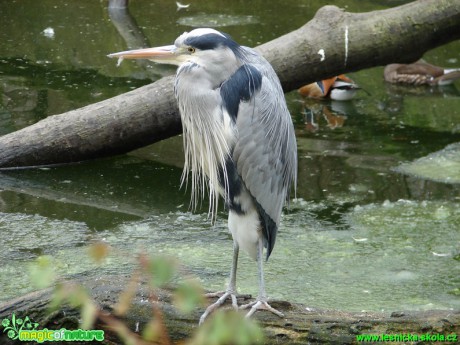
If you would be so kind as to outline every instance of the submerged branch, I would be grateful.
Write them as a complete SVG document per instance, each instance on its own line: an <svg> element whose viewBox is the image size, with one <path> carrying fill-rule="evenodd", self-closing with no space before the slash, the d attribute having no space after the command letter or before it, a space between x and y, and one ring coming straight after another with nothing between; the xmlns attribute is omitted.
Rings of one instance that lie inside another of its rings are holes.
<svg viewBox="0 0 460 345"><path fill-rule="evenodd" d="M261 325L265 333L267 345L274 344L357 344L357 335L368 334L380 335L385 334L393 335L408 334L417 335L436 334L445 336L460 333L460 312L443 310L382 313L374 312L348 312L307 308L305 305L279 301L271 301L271 305L284 313L286 317L280 318L268 312L259 312L253 316ZM84 284L94 300L103 309L92 329L104 329L105 341L110 344L119 342L113 329L107 329L106 324L113 325L115 321L118 327L127 330L139 329L141 333L147 326L152 317L152 301L146 302L145 296L149 293L141 283L138 293L133 299L127 316L122 320L107 316L106 312L113 314L117 298L123 290L128 278L113 276L101 276L96 280L89 280ZM0 305L0 319L9 318L13 312L19 316L28 316L40 325L40 329L58 330L64 327L71 330L80 328L80 311L69 307L62 307L50 315L48 308L52 295L51 289L28 294ZM166 327L173 343L182 343L196 332L199 318L203 310L198 308L190 314L179 313L172 303L172 293L168 290L158 290L158 300L155 304L155 308L159 307L166 323ZM4 337L2 344L14 344L14 342ZM406 343L402 340L394 343Z"/></svg>

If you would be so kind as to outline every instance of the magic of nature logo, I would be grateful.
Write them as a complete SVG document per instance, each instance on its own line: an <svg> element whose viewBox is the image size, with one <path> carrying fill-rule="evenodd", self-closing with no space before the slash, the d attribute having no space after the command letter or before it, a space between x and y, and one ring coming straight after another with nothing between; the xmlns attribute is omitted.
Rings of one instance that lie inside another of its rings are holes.
<svg viewBox="0 0 460 345"><path fill-rule="evenodd" d="M27 315L23 318L19 318L13 313L10 319L6 318L1 321L1 324L3 328L3 332L12 340L27 341L35 341L39 343L42 343L46 341L104 341L104 331L100 330L68 330L64 328L57 330L50 330L46 328L42 329L36 329L39 327L39 323L33 322Z"/></svg>

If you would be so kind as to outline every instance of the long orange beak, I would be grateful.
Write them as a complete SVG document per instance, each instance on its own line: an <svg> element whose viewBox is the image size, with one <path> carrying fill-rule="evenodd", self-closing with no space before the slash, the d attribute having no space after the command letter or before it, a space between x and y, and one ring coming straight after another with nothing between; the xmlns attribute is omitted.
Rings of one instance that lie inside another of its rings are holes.
<svg viewBox="0 0 460 345"><path fill-rule="evenodd" d="M178 57L179 56L176 52L177 48L173 45L164 46L153 48L149 48L133 50L126 51L114 53L106 55L111 58L126 59L148 59L160 63L179 64Z"/></svg>

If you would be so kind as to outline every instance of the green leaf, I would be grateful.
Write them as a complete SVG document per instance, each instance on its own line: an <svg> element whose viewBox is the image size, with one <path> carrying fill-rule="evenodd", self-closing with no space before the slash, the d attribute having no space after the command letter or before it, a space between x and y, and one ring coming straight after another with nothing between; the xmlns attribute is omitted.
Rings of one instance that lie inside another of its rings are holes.
<svg viewBox="0 0 460 345"><path fill-rule="evenodd" d="M151 319L145 326L145 327L142 333L142 338L147 341L154 342L159 339L159 335L161 334L161 325L158 320L154 319Z"/></svg>
<svg viewBox="0 0 460 345"><path fill-rule="evenodd" d="M170 258L162 256L157 256L159 257L150 258L148 262L147 270L150 275L150 280L153 287L159 287L163 286L170 281L173 277L175 273L176 269L176 262Z"/></svg>
<svg viewBox="0 0 460 345"><path fill-rule="evenodd" d="M54 283L55 275L52 257L45 255L46 256L41 256L36 259L29 267L30 277L33 284L38 288L42 289L50 286Z"/></svg>
<svg viewBox="0 0 460 345"><path fill-rule="evenodd" d="M127 286L121 293L116 304L113 308L116 315L121 316L125 315L131 306L133 299L136 295L139 280L139 276L136 272L130 280Z"/></svg>
<svg viewBox="0 0 460 345"><path fill-rule="evenodd" d="M82 307L81 312L81 328L85 330L91 329L93 327L97 314L97 308L95 304L90 300L86 300Z"/></svg>
<svg viewBox="0 0 460 345"><path fill-rule="evenodd" d="M60 307L64 302L68 295L68 290L66 289L66 285L60 284L62 283L57 283L53 292L52 298L48 306L48 311L51 312L58 310Z"/></svg>
<svg viewBox="0 0 460 345"><path fill-rule="evenodd" d="M254 320L245 318L240 314L234 311L229 311L217 310L199 329L189 344L190 345L225 345L229 344L236 345L241 345L264 344L264 335L261 329Z"/></svg>
<svg viewBox="0 0 460 345"><path fill-rule="evenodd" d="M79 307L90 301L90 297L88 295L86 291L83 286L77 285L67 285L67 294L68 292L67 298L69 302L72 307Z"/></svg>
<svg viewBox="0 0 460 345"><path fill-rule="evenodd" d="M174 294L174 304L181 312L185 313L189 313L193 311L196 307L204 305L205 300L204 297L204 292L202 288L200 283L196 280L188 280L179 284Z"/></svg>

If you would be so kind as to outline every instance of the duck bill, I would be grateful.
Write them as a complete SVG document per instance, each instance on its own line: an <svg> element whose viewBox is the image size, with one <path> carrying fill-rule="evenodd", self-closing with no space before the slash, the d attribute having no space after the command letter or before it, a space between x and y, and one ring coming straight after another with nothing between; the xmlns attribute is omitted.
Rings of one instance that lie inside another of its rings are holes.
<svg viewBox="0 0 460 345"><path fill-rule="evenodd" d="M156 62L163 63L177 64L180 61L177 61L176 47L173 45L166 46L125 51L114 53L106 55L111 58L126 59L148 59Z"/></svg>

